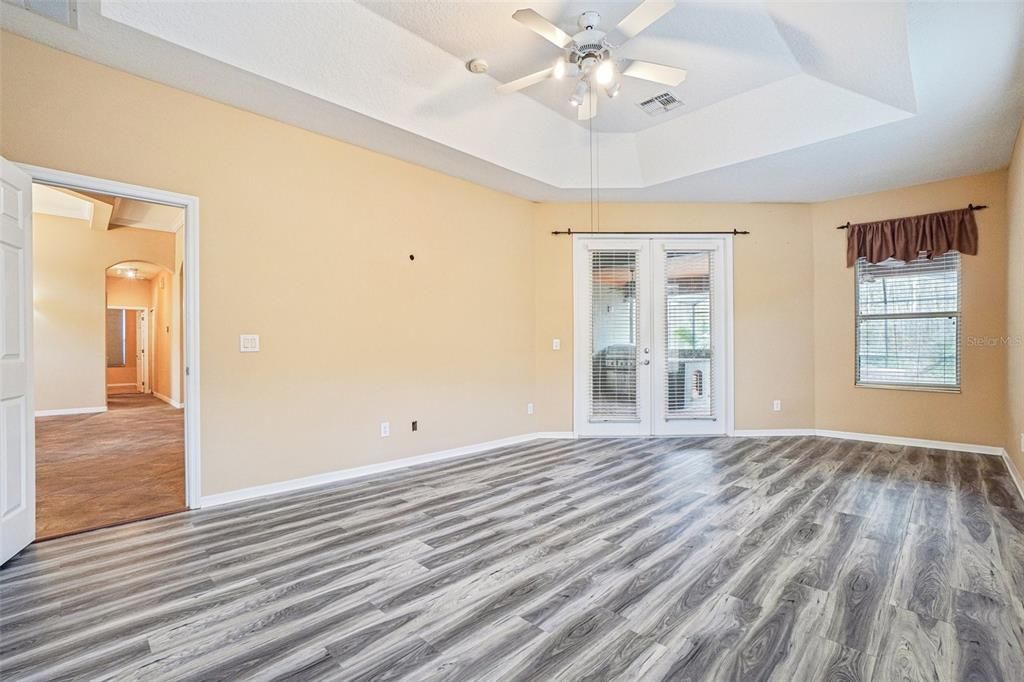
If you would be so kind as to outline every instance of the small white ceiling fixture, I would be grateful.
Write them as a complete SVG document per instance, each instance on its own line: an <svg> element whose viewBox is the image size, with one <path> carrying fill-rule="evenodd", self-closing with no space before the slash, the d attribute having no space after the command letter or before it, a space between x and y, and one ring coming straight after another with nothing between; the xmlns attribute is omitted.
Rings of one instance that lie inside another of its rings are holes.
<svg viewBox="0 0 1024 682"><path fill-rule="evenodd" d="M126 261L117 264L108 269L108 275L120 278L131 279L150 280L157 276L164 268L156 264L144 261Z"/></svg>
<svg viewBox="0 0 1024 682"><path fill-rule="evenodd" d="M623 75L674 87L683 82L687 73L684 69L640 60L621 61L614 58L613 52L670 11L676 3L659 0L644 0L608 34L601 29L601 14L593 10L584 11L577 19L579 31L571 36L532 9L519 9L512 17L564 51L551 67L498 86L497 90L502 93L513 93L550 78L560 80L566 77L578 78L569 100L570 104L578 109L578 120L588 120L596 115L596 89L601 88L610 100L620 93Z"/></svg>

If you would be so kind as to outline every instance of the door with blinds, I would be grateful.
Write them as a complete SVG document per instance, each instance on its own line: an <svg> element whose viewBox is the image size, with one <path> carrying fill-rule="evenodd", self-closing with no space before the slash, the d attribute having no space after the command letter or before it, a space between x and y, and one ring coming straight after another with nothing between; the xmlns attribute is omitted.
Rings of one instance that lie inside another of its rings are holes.
<svg viewBox="0 0 1024 682"><path fill-rule="evenodd" d="M575 313L575 429L581 435L655 435L724 434L729 429L726 411L727 334L726 243L723 239L589 238L577 237L574 247Z"/></svg>

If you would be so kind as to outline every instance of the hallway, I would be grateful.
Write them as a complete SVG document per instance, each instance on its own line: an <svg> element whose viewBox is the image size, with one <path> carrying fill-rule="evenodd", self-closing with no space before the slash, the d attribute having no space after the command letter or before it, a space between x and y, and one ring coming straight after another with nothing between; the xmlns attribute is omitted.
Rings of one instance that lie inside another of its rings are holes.
<svg viewBox="0 0 1024 682"><path fill-rule="evenodd" d="M106 413L37 418L37 539L45 539L185 510L184 433L183 412L150 395L129 394L110 396Z"/></svg>

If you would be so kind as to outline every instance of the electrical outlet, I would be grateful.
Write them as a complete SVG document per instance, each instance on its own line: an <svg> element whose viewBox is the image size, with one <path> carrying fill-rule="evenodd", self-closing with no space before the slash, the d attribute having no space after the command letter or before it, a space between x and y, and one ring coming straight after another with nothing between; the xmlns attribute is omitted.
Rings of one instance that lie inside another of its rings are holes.
<svg viewBox="0 0 1024 682"><path fill-rule="evenodd" d="M556 351L560 350L561 346L561 342L560 339L556 338L552 340L552 350Z"/></svg>
<svg viewBox="0 0 1024 682"><path fill-rule="evenodd" d="M773 406L772 404L773 411L781 411L781 400L775 399L777 400L773 400Z"/></svg>
<svg viewBox="0 0 1024 682"><path fill-rule="evenodd" d="M527 404L527 414L530 415L534 414L534 405L532 402Z"/></svg>
<svg viewBox="0 0 1024 682"><path fill-rule="evenodd" d="M389 422L380 422L380 434L381 438L390 436L390 426Z"/></svg>

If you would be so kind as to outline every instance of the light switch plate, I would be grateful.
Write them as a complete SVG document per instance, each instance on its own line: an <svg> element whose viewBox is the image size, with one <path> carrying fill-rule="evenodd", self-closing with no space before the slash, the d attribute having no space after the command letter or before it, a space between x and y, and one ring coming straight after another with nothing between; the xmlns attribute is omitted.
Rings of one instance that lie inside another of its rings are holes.
<svg viewBox="0 0 1024 682"><path fill-rule="evenodd" d="M240 352L246 353L247 352L260 352L260 339L259 335L251 334L243 334L239 336L240 342Z"/></svg>

